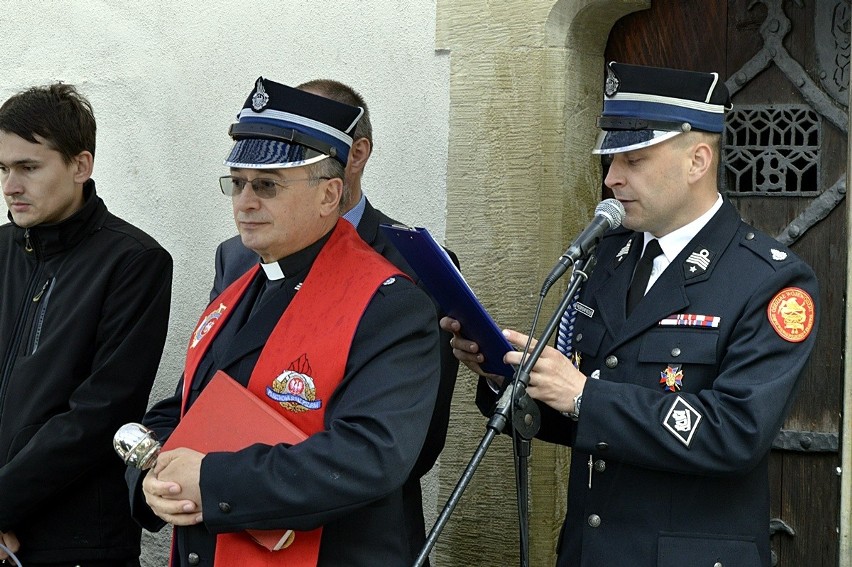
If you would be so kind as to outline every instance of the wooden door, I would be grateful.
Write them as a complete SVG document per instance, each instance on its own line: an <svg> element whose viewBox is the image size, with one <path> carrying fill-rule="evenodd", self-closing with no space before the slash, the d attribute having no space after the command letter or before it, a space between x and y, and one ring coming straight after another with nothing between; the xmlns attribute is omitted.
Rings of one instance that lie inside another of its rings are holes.
<svg viewBox="0 0 852 567"><path fill-rule="evenodd" d="M814 268L820 283L822 315L817 344L806 368L795 404L775 443L771 457L771 515L766 524L772 535L773 560L781 567L834 566L838 564L840 489L840 426L842 406L847 237L845 203L847 154L850 18L849 0L654 0L650 9L620 19L610 33L605 60L720 72L733 96L734 110L729 117L723 156L723 190L748 222L783 241Z"/></svg>

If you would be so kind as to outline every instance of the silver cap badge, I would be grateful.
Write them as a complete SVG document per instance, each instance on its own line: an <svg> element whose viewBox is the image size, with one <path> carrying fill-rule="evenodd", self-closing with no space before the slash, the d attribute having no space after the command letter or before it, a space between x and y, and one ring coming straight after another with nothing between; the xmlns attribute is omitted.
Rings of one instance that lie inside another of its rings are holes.
<svg viewBox="0 0 852 567"><path fill-rule="evenodd" d="M256 111L262 111L269 102L269 96L266 92L263 86L262 77L258 79L256 85L256 91L252 98L252 108Z"/></svg>
<svg viewBox="0 0 852 567"><path fill-rule="evenodd" d="M617 93L619 85L619 81L612 69L608 67L607 70L607 76L605 84L605 95L608 97L612 97Z"/></svg>

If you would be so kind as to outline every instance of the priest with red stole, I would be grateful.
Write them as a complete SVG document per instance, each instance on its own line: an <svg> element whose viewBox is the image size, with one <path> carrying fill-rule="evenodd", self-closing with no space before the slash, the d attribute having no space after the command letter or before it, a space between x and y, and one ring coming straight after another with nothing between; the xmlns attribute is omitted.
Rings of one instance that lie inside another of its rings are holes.
<svg viewBox="0 0 852 567"><path fill-rule="evenodd" d="M163 451L150 471L127 470L134 516L147 530L156 531L168 523L173 525L172 566L403 566L415 562L403 525L402 488L424 441L436 396L439 367L437 323L433 303L405 275L365 244L348 222L338 220L343 176L354 128L363 110L262 78L258 79L229 133L236 143L225 162L231 173L220 178L221 191L232 200L235 221L243 243L261 257L262 262L228 287L202 313L188 342L185 369L175 395L156 404L142 421L164 443L217 372L224 372L308 435L297 444L246 443L246 448L231 452L198 452L185 446ZM272 552L251 538L245 530L293 530L292 544ZM231 421L236 429L253 416L230 413L225 399L216 418Z"/></svg>

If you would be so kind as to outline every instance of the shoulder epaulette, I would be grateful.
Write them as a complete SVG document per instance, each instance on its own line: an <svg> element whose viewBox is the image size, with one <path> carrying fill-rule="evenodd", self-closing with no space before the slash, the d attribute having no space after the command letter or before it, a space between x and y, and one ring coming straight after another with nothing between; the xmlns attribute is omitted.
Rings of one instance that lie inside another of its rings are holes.
<svg viewBox="0 0 852 567"><path fill-rule="evenodd" d="M788 248L773 238L758 230L748 225L744 224L739 234L740 244L749 250L776 270L779 269L788 263L797 259L797 256Z"/></svg>

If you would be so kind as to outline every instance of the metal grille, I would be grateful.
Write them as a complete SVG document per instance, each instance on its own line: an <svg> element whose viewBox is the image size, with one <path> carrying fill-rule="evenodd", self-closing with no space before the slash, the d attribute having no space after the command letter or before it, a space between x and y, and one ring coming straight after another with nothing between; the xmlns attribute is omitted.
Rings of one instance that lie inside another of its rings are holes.
<svg viewBox="0 0 852 567"><path fill-rule="evenodd" d="M790 105L754 106L744 105L735 107L727 116L725 143L722 154L724 190L731 196L819 196L820 178L820 147L822 134L819 114L806 105Z"/></svg>

